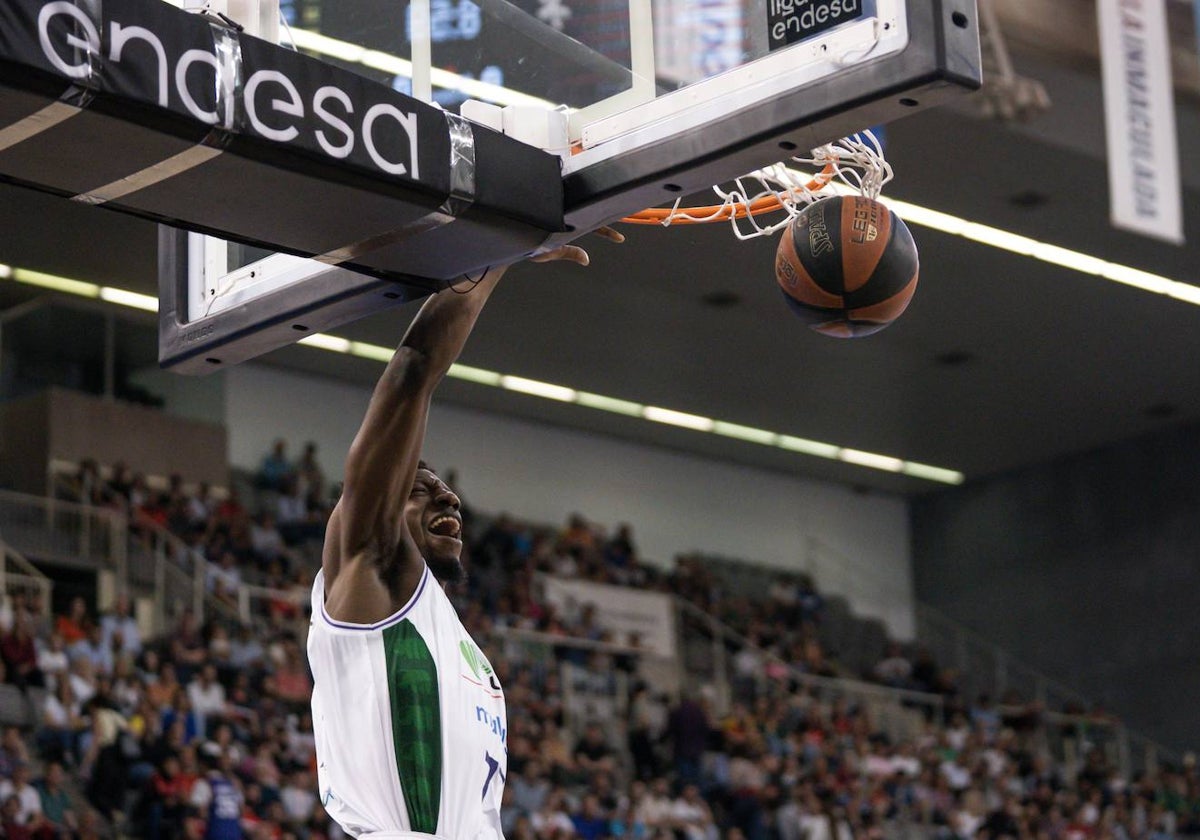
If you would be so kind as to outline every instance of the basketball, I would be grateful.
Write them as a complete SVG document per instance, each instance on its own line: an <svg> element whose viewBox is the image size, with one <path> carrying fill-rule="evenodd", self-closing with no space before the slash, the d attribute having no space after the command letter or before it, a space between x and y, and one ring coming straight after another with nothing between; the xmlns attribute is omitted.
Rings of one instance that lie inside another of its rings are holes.
<svg viewBox="0 0 1200 840"><path fill-rule="evenodd" d="M776 278L789 306L811 329L826 335L849 339L881 331L903 313L912 298L918 281L919 263L916 246L906 224L882 203L863 196L838 196L817 201L802 210L785 231L777 250Z"/></svg>

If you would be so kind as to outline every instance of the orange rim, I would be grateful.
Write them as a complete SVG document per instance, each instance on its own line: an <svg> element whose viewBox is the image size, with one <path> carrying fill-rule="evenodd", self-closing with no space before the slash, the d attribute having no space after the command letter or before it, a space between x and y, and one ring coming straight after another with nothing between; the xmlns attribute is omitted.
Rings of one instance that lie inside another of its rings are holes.
<svg viewBox="0 0 1200 840"><path fill-rule="evenodd" d="M747 204L702 206L646 209L621 219L621 223L665 226L663 222L674 214L687 213L705 217L701 218L676 218L670 225L704 224L745 218L777 211L783 208L784 202L780 196L820 190L832 180L835 172L835 162L829 162L806 186L763 197Z"/></svg>

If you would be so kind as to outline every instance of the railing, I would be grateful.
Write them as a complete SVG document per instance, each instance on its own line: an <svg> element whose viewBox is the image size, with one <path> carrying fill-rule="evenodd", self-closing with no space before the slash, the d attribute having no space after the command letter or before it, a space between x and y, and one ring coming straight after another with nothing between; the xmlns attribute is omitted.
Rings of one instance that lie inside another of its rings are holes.
<svg viewBox="0 0 1200 840"><path fill-rule="evenodd" d="M207 562L204 556L163 527L151 522L140 522L134 532L128 562L128 576L122 580L132 589L152 590L155 606L156 630L165 631L186 610L191 610L198 624L203 624L206 608L206 590Z"/></svg>
<svg viewBox="0 0 1200 840"><path fill-rule="evenodd" d="M46 497L33 496L9 491L0 491L0 531L10 545L22 554L69 564L83 562L100 563L122 575L127 554L127 521L120 512Z"/></svg>
<svg viewBox="0 0 1200 840"><path fill-rule="evenodd" d="M676 598L683 635L702 627L703 642L710 646L712 668L708 675L708 682L715 694L715 710L723 714L736 698L730 693L738 691L739 683L730 666L730 651L745 648L756 651L763 665L753 676L753 691L757 697L783 681L802 686L825 706L841 700L860 706L877 728L896 740L913 739L919 734L925 720L941 720L944 716L944 700L942 696L849 679L819 676L802 671L775 654L751 644L747 638L689 602ZM686 649L694 637L681 639L681 649ZM777 676L768 675L767 665L775 666L771 669Z"/></svg>
<svg viewBox="0 0 1200 840"><path fill-rule="evenodd" d="M163 631L184 608L192 609L198 621L203 621L205 609L205 582L207 566L205 559L164 528L152 522L140 522L132 529L129 518L121 511L51 498L0 490L0 531L6 543L21 554L68 565L84 563L112 571L121 590L151 592L155 605L155 631Z"/></svg>
<svg viewBox="0 0 1200 840"><path fill-rule="evenodd" d="M310 591L302 588L278 589L246 584L241 584L237 590L234 607L238 620L244 625L251 624L255 615L268 614L275 605L284 604L294 607L302 615L310 596Z"/></svg>
<svg viewBox="0 0 1200 840"><path fill-rule="evenodd" d="M149 590L153 593L156 633L165 631L185 608L191 609L198 623L204 622L207 564L202 556L188 548L184 542L156 522L145 520L135 520L125 511L103 509L117 520L120 527L121 561L114 566L119 586L126 591ZM47 473L48 486L54 496L75 492L67 480L77 464L52 460ZM161 490L167 487L167 479L146 477L152 488ZM87 511L101 510L92 505L76 504L77 508ZM106 467L100 467L102 476L109 471Z"/></svg>
<svg viewBox="0 0 1200 840"><path fill-rule="evenodd" d="M1132 770L1154 770L1162 760L1179 761L1179 754L1129 729L1117 721L1086 714L1096 705L1082 694L1058 680L1023 664L998 645L927 605L917 604L918 638L939 664L955 669L959 690L968 700L986 694L1001 702L1011 693L1035 704L1048 724L1045 731L1047 750L1071 767L1086 756L1079 754L1080 745L1099 747L1127 779ZM1078 710L1079 714L1063 714L1065 709Z"/></svg>
<svg viewBox="0 0 1200 840"><path fill-rule="evenodd" d="M508 627L493 627L489 638L477 639L489 653L492 662L503 661L509 665L521 665L543 673L556 672L562 689L564 729L578 738L589 723L601 723L614 746L625 744L631 678L651 682L656 672L661 676L664 668L661 658L644 649L599 641ZM628 671L613 667L613 658L630 657L634 666Z"/></svg>
<svg viewBox="0 0 1200 840"><path fill-rule="evenodd" d="M0 540L0 596L8 598L18 591L33 595L39 600L41 616L49 616L51 612L52 581L37 569L15 549Z"/></svg>
<svg viewBox="0 0 1200 840"><path fill-rule="evenodd" d="M961 690L969 699L985 693L998 700L1011 691L1051 708L1062 708L1073 705L1086 709L1093 705L1086 697L1060 681L1029 667L1013 657L1003 648L927 605L917 604L918 638L942 667L951 667L957 671Z"/></svg>

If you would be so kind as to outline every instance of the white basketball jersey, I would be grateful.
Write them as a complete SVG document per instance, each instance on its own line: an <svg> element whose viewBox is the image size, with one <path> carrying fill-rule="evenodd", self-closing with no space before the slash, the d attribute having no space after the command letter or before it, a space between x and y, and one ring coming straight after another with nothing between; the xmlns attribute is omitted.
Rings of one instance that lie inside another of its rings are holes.
<svg viewBox="0 0 1200 840"><path fill-rule="evenodd" d="M314 677L312 702L320 798L328 813L354 838L416 833L454 840L502 840L500 808L507 768L506 713L502 689L490 665L466 631L438 582L427 568L409 602L389 618L368 626L332 620L324 610L324 573L317 573L312 595L313 615L307 650Z"/></svg>

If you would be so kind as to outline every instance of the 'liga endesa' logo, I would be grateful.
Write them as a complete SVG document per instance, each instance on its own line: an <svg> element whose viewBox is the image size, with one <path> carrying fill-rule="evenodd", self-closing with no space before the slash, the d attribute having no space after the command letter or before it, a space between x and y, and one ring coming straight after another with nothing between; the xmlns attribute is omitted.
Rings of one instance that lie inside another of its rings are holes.
<svg viewBox="0 0 1200 840"><path fill-rule="evenodd" d="M232 131L239 100L249 129L261 137L279 143L293 143L306 131L326 154L335 159L349 159L360 142L369 159L384 173L419 179L417 113L405 112L388 102L368 106L358 120L350 94L336 86L326 85L302 95L296 83L279 70L260 69L246 78L239 96L234 83L235 64L216 50L190 49L169 58L165 41L146 27L110 21L107 55L96 23L69 0L56 0L40 8L37 21L39 43L47 60L58 72L71 79L85 82L94 71L86 59L90 53L116 65L123 62L126 48L140 41L139 55L153 55L157 63L151 77L157 79L157 105L168 108L172 89L187 112L202 123ZM408 160L389 160L379 150L376 133L381 121L395 121L407 140ZM216 110L207 110L198 103L192 90L212 89L214 78L227 89ZM51 27L58 16L70 17L78 28L73 34L68 27ZM55 43L52 34L59 36L60 43Z"/></svg>

